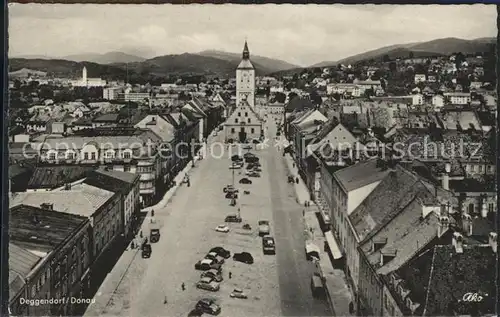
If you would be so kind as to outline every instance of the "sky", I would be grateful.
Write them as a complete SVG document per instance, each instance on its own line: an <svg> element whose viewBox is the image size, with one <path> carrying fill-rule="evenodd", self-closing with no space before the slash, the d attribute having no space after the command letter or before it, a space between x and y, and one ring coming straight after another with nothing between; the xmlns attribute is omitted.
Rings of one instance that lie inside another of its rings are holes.
<svg viewBox="0 0 500 317"><path fill-rule="evenodd" d="M425 41L441 38L452 37L467 39L496 36L496 7L492 5L294 5L211 5L112 5L84 4L9 4L9 56L41 55L51 57L63 57L67 55L116 51L133 54L148 58L168 54L196 53L205 50L217 50L240 53L247 38L251 54L280 59L301 66L307 66L323 61L334 61L370 50L389 45Z"/></svg>

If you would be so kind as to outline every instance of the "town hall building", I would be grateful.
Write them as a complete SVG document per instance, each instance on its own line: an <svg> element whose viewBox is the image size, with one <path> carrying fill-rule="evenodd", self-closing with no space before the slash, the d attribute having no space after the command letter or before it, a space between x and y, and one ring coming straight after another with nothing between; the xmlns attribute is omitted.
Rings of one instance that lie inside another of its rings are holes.
<svg viewBox="0 0 500 317"><path fill-rule="evenodd" d="M247 42L245 41L242 59L236 70L236 106L233 111L228 117L225 124L225 138L226 142L237 142L241 143L248 142L263 137L263 120L255 110L255 69L250 60L250 53L248 47Z"/></svg>

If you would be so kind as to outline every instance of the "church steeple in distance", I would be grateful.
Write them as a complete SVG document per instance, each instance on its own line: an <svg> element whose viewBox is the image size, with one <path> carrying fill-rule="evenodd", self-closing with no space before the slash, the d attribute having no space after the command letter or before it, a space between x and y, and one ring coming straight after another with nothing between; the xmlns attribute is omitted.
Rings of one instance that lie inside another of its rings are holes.
<svg viewBox="0 0 500 317"><path fill-rule="evenodd" d="M248 47L247 41L245 40L244 46L243 53L242 55L243 59L249 59L250 57L250 53Z"/></svg>

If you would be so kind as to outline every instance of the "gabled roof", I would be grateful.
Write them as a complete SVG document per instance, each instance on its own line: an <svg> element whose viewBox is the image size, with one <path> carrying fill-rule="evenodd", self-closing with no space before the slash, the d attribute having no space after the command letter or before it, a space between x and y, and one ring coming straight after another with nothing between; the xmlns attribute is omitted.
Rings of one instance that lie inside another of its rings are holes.
<svg viewBox="0 0 500 317"><path fill-rule="evenodd" d="M9 242L9 257L8 261L9 269L9 301L12 300L23 287L25 284L25 280L29 274L36 265L42 258L20 247L13 243Z"/></svg>
<svg viewBox="0 0 500 317"><path fill-rule="evenodd" d="M338 180L341 184L347 191L351 191L381 180L385 178L389 173L390 171L379 166L376 159L372 159L365 161L361 162L338 171L334 175Z"/></svg>
<svg viewBox="0 0 500 317"><path fill-rule="evenodd" d="M409 290L412 301L421 304L414 315L429 316L442 316L465 315L480 316L495 314L497 291L496 280L492 274L497 264L497 257L489 245L463 245L463 253L457 253L453 245L448 244L435 246L396 271L397 275L403 279L405 288ZM461 301L466 293L477 293L484 298L480 303L467 302Z"/></svg>

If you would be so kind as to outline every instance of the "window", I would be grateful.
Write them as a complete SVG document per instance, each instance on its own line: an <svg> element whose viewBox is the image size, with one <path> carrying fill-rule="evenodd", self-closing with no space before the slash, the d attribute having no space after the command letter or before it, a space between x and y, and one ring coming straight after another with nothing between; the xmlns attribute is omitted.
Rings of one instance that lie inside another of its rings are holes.
<svg viewBox="0 0 500 317"><path fill-rule="evenodd" d="M52 152L49 154L49 159L51 160L55 160L56 158L56 153Z"/></svg>
<svg viewBox="0 0 500 317"><path fill-rule="evenodd" d="M249 117L247 121L249 122L247 123L251 123L251 119Z"/></svg>
<svg viewBox="0 0 500 317"><path fill-rule="evenodd" d="M494 203L489 203L488 206L488 211L489 213L493 213L494 211Z"/></svg>
<svg viewBox="0 0 500 317"><path fill-rule="evenodd" d="M483 171L483 166L481 165L479 165L479 172L482 173Z"/></svg>
<svg viewBox="0 0 500 317"><path fill-rule="evenodd" d="M71 284L74 284L76 282L77 278L77 273L76 262L71 268Z"/></svg>
<svg viewBox="0 0 500 317"><path fill-rule="evenodd" d="M231 133L235 133L235 128L231 128Z"/></svg>
<svg viewBox="0 0 500 317"><path fill-rule="evenodd" d="M76 249L73 249L71 255L71 262L74 262L76 259Z"/></svg>
<svg viewBox="0 0 500 317"><path fill-rule="evenodd" d="M238 117L241 117L241 112L238 112Z"/></svg>
<svg viewBox="0 0 500 317"><path fill-rule="evenodd" d="M131 158L131 154L130 151L127 151L123 152L123 158L125 159L129 159Z"/></svg>
<svg viewBox="0 0 500 317"><path fill-rule="evenodd" d="M31 291L31 296L33 299L36 295L37 294L36 285L33 285Z"/></svg>
<svg viewBox="0 0 500 317"><path fill-rule="evenodd" d="M96 160L96 152L91 152L91 160Z"/></svg>
<svg viewBox="0 0 500 317"><path fill-rule="evenodd" d="M468 207L468 211L469 215L472 215L474 212L474 204L472 203L470 203Z"/></svg>
<svg viewBox="0 0 500 317"><path fill-rule="evenodd" d="M106 158L114 158L114 151L112 150L108 150L105 155Z"/></svg>
<svg viewBox="0 0 500 317"><path fill-rule="evenodd" d="M245 112L245 117L248 117L248 112Z"/></svg>
<svg viewBox="0 0 500 317"><path fill-rule="evenodd" d="M88 160L89 158L89 153L88 152L84 152L84 160Z"/></svg>
<svg viewBox="0 0 500 317"><path fill-rule="evenodd" d="M71 152L68 152L67 154L67 158L70 160L74 159L75 157L75 153Z"/></svg>
<svg viewBox="0 0 500 317"><path fill-rule="evenodd" d="M235 118L235 123L238 123L238 118Z"/></svg>
<svg viewBox="0 0 500 317"><path fill-rule="evenodd" d="M251 128L251 133L255 133L255 129L253 128ZM250 119L249 120L250 122Z"/></svg>
<svg viewBox="0 0 500 317"><path fill-rule="evenodd" d="M125 165L124 168L124 172L130 172L131 168L130 165Z"/></svg>

